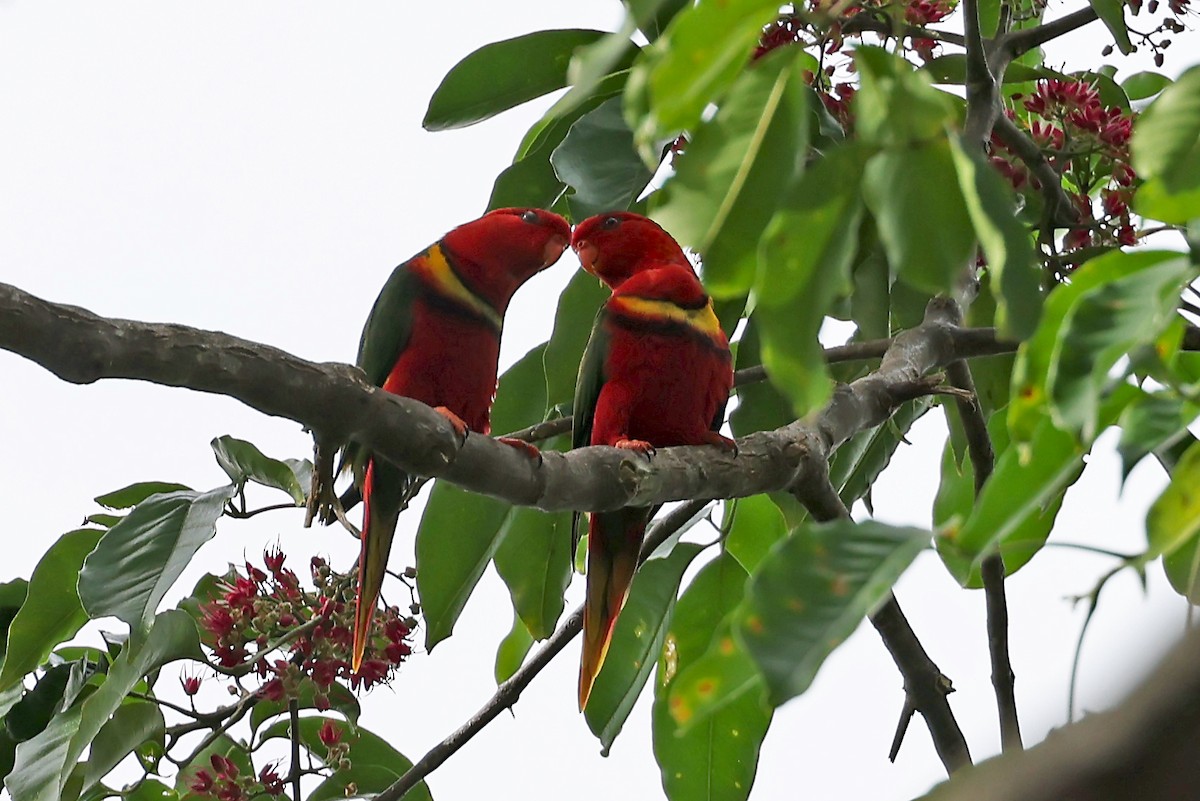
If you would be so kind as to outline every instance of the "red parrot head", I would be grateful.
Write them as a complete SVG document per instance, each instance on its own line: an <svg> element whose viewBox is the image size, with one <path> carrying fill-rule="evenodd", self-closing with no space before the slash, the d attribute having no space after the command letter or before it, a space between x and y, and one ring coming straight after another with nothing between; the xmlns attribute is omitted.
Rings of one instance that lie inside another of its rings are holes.
<svg viewBox="0 0 1200 801"><path fill-rule="evenodd" d="M679 244L658 224L646 217L630 212L617 211L593 216L579 223L575 228L570 245L578 255L583 269L597 277L611 288L615 288L648 265L676 264L695 271Z"/></svg>
<svg viewBox="0 0 1200 801"><path fill-rule="evenodd" d="M494 210L477 219L461 225L447 233L441 240L441 245L453 255L456 265L470 285L486 297L499 310L503 310L517 289L532 276L558 261L570 241L570 226L564 218L550 211L531 208L504 208Z"/></svg>

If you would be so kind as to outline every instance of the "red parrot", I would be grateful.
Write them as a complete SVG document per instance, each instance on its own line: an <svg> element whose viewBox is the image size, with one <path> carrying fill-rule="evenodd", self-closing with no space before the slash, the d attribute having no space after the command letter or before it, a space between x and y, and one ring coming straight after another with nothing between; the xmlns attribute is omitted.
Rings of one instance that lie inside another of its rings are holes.
<svg viewBox="0 0 1200 801"><path fill-rule="evenodd" d="M560 215L538 209L509 208L494 210L449 232L440 241L396 267L385 284L368 317L361 336L357 361L371 382L389 392L419 400L445 415L462 437L469 431L490 434L490 410L497 383L497 365L504 314L512 295L529 278L557 261L569 242L570 226ZM409 477L400 469L351 442L343 455L343 464L353 464L364 507L352 668L357 672L362 660L399 513L407 501ZM526 448L527 443L508 442Z"/></svg>
<svg viewBox="0 0 1200 801"><path fill-rule="evenodd" d="M732 362L728 342L704 290L678 244L654 222L631 213L613 213L586 219L576 229L571 243L584 268L614 289L599 313L581 364L574 402L573 446L608 445L652 455L656 447L710 444L734 449L733 441L717 433L733 381ZM587 580L583 627L584 638L579 683L579 707L583 710L607 652L614 626L631 586L645 529L653 510L647 507L631 507L612 512L590 514L588 537Z"/></svg>

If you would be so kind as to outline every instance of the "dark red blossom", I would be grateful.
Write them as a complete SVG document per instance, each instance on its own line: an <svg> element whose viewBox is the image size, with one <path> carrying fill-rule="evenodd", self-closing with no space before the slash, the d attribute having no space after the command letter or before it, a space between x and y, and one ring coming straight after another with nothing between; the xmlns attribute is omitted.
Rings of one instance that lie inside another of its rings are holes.
<svg viewBox="0 0 1200 801"><path fill-rule="evenodd" d="M189 789L193 792L199 794L206 794L211 790L214 785L214 777L206 769L198 769L189 783Z"/></svg>
<svg viewBox="0 0 1200 801"><path fill-rule="evenodd" d="M191 675L187 676L180 676L180 681L185 695L189 696L194 696L199 692L201 685L201 680L198 676Z"/></svg>
<svg viewBox="0 0 1200 801"><path fill-rule="evenodd" d="M282 795L285 791L284 783L277 771L278 763L272 763L263 767L259 774L259 780L263 787L263 791L269 795L276 796Z"/></svg>
<svg viewBox="0 0 1200 801"><path fill-rule="evenodd" d="M342 734L341 728L332 719L326 719L319 728L318 735L320 741L328 748L336 744L341 740Z"/></svg>

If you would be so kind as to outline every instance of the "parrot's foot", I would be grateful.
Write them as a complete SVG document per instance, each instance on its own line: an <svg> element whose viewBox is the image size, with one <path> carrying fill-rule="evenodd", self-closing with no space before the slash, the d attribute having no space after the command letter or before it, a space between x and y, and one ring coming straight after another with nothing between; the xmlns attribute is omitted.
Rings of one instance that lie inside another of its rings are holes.
<svg viewBox="0 0 1200 801"><path fill-rule="evenodd" d="M313 520L318 519L327 526L335 518L331 507L338 501L333 488L333 467L334 449L314 436L314 462L309 493L306 502L305 528L311 527Z"/></svg>
<svg viewBox="0 0 1200 801"><path fill-rule="evenodd" d="M739 451L738 446L735 440L724 436L717 432L709 431L704 435L704 444L715 446L726 452L731 452L734 457L738 457Z"/></svg>
<svg viewBox="0 0 1200 801"><path fill-rule="evenodd" d="M632 450L645 456L649 459L655 455L656 451L655 447L650 443L646 441L626 438L621 438L614 443L614 447L627 450Z"/></svg>
<svg viewBox="0 0 1200 801"><path fill-rule="evenodd" d="M460 445L466 441L469 429L465 422L457 415L444 406L438 406L433 409L446 418L453 428L460 441Z"/></svg>
<svg viewBox="0 0 1200 801"><path fill-rule="evenodd" d="M523 440L510 437L496 437L497 441L521 451L527 455L530 459L534 459L539 467L543 464L543 458L541 452L536 446Z"/></svg>

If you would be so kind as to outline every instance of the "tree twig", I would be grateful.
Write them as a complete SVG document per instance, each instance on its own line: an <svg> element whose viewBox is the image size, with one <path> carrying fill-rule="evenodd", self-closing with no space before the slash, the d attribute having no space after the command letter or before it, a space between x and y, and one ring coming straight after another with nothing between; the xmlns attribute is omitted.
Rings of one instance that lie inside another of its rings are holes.
<svg viewBox="0 0 1200 801"><path fill-rule="evenodd" d="M993 687L996 697L1003 751L1020 750L1022 745L1015 694L1015 676L1010 660L1004 562L1000 551L985 556L981 567L987 615L987 628ZM984 416L977 400L956 399L956 407L966 435L969 456L973 468L975 498L979 497L994 468L995 456ZM947 376L954 385L976 396L975 386L967 362L957 361L947 367Z"/></svg>
<svg viewBox="0 0 1200 801"><path fill-rule="evenodd" d="M1014 59L1043 44L1097 20L1098 16L1093 7L1091 5L1053 21L1035 27L1007 33L1000 44L1009 54L1010 59Z"/></svg>
<svg viewBox="0 0 1200 801"><path fill-rule="evenodd" d="M300 734L299 704L297 699L293 698L288 701L289 721L289 730L291 749L291 763L287 781L292 784L293 796L293 801L301 801L301 788L300 784L301 774L300 745L301 747Z"/></svg>

